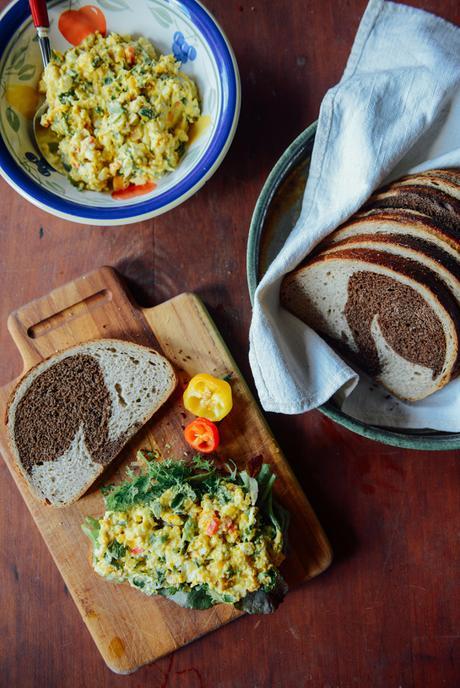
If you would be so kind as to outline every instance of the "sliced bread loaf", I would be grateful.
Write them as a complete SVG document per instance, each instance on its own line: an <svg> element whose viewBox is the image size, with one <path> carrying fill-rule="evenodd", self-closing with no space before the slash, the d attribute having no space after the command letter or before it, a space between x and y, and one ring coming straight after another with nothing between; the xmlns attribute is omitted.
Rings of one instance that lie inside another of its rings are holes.
<svg viewBox="0 0 460 688"><path fill-rule="evenodd" d="M460 311L449 291L434 273L417 262L386 253L362 249L345 249L329 254L320 254L284 278L281 290L281 302L288 310L337 344L362 368L400 398L408 400L422 399L445 385L450 379L458 374Z"/></svg>
<svg viewBox="0 0 460 688"><path fill-rule="evenodd" d="M38 498L54 506L63 506L75 501L83 494L135 433L169 397L176 385L176 378L173 368L166 358L149 348L117 340L108 339L89 342L63 351L38 364L23 377L11 393L6 418L8 435L13 455L18 469Z"/></svg>

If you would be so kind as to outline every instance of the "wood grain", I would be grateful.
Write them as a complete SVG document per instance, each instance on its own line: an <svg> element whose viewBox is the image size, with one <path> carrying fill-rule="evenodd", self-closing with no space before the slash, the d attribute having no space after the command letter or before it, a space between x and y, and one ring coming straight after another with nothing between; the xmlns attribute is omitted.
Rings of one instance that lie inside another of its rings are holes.
<svg viewBox="0 0 460 688"><path fill-rule="evenodd" d="M119 688L321 688L328 686L343 688L452 688L460 684L460 603L458 585L460 554L458 545L460 452L429 453L394 449L359 438L315 412L296 417L268 414L269 422L332 543L335 559L328 572L290 594L276 614L262 622L246 616L128 677L116 677L106 667L80 617L3 461L0 465L0 568L2 579L0 629L1 685L25 688ZM317 116L324 93L341 77L366 0L203 0L222 25L234 48L242 76L243 96L241 118L235 140L221 168L197 195L167 215L135 226L115 228L83 227L58 220L30 206L0 179L0 271L2 294L0 305L0 385L20 374L21 361L5 326L7 315L17 307L103 264L116 265L141 305L150 306L190 290L201 296L247 380L251 380L247 356L250 303L244 276L247 233L253 208L265 178L283 150ZM460 24L459 0L412 0L408 2Z"/></svg>
<svg viewBox="0 0 460 688"><path fill-rule="evenodd" d="M181 402L181 391L192 375L205 371L220 377L231 373L234 409L221 425L222 450L218 454L225 460L232 459L242 469L256 456L271 464L278 477L275 490L280 501L293 514L289 532L290 554L282 570L289 584L295 586L325 570L331 562L331 551L325 536L302 490L269 430L250 392L204 306L194 294L183 294L153 308L140 310L131 302L115 272L107 267L83 276L20 308L9 317L8 328L24 360L24 372L52 354L73 345L98 338L116 338L158 347L175 366L179 377L179 386L172 398L131 441L118 462L115 470L109 469L98 484L118 481L135 458L137 449L157 449L164 458L181 458L192 454L183 438L182 428L190 419ZM219 627L240 615L232 606L221 605L203 612L185 610L161 598L146 598L128 586L110 585L91 570L89 542L80 529L87 515L102 515L104 508L100 490L93 488L75 504L65 508L50 508L37 500L20 474L9 451L4 426L0 430L0 447L17 485L80 612L107 665L116 673L131 673L141 666L162 656ZM0 414L3 418L13 382L0 390Z"/></svg>

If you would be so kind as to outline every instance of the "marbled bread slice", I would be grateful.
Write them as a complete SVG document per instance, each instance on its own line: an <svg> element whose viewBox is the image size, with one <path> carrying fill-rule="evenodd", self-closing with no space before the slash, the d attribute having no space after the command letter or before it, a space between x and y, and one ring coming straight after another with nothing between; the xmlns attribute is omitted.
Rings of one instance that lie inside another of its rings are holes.
<svg viewBox="0 0 460 688"><path fill-rule="evenodd" d="M371 211L368 215L360 215L348 221L333 232L317 247L316 251L321 251L333 244L348 238L363 234L384 235L403 235L427 241L435 245L451 256L456 261L460 259L460 234L452 229L419 214L414 212L390 210Z"/></svg>
<svg viewBox="0 0 460 688"><path fill-rule="evenodd" d="M170 363L155 350L135 344L113 339L88 342L65 350L38 364L21 379L11 393L6 415L7 433L17 468L38 498L54 506L62 506L72 503L82 496L104 469L117 455L128 441L168 398L176 386L176 376Z"/></svg>
<svg viewBox="0 0 460 688"><path fill-rule="evenodd" d="M452 181L460 185L460 168L456 167L457 168L440 168L429 170L422 172L416 173L417 176L434 176Z"/></svg>
<svg viewBox="0 0 460 688"><path fill-rule="evenodd" d="M430 186L411 184L400 186L396 184L384 190L376 192L364 205L362 209L392 208L402 210L414 210L420 212L454 231L458 231L460 226L460 201L449 193L444 190Z"/></svg>
<svg viewBox="0 0 460 688"><path fill-rule="evenodd" d="M402 234L386 235L360 234L350 237L333 244L322 252L329 254L351 248L357 248L375 251L379 251L418 262L425 267L433 271L449 290L460 307L460 263L445 251L434 244L430 242Z"/></svg>
<svg viewBox="0 0 460 688"><path fill-rule="evenodd" d="M451 196L455 199L460 200L460 173L458 179L455 178L454 173L446 176L441 170L439 174L434 170L423 173L415 174L400 178L379 191L381 192L404 188L408 186L418 186L436 189L445 193Z"/></svg>
<svg viewBox="0 0 460 688"><path fill-rule="evenodd" d="M346 249L329 254L319 254L284 278L281 290L281 301L283 306L350 355L357 365L367 372L396 396L411 401L422 399L441 388L458 374L460 309L447 288L432 271L413 261L378 251L362 249Z"/></svg>

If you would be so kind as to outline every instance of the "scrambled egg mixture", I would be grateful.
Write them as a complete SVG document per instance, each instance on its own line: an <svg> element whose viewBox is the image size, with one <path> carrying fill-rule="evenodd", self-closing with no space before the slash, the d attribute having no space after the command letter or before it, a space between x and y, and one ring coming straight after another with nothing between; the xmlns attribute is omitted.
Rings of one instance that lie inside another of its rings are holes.
<svg viewBox="0 0 460 688"><path fill-rule="evenodd" d="M230 602L238 601L248 593L270 585L275 567L283 560L281 531L277 531L274 538L271 529L261 526L257 507L251 505L251 497L243 488L223 480L217 496L204 495L196 502L186 498L178 509L175 505L176 490L168 489L157 499L149 504L135 505L127 511L107 511L101 521L98 542L94 552L94 565L96 572L105 577L128 581L148 594L154 594L160 588L186 588L204 584Z"/></svg>
<svg viewBox="0 0 460 688"><path fill-rule="evenodd" d="M41 121L42 127L50 127L59 138L58 153L71 181L79 188L97 191L119 191L131 185L142 185L171 171L179 164L187 143L189 127L201 114L196 84L179 69L180 65L172 55L157 55L154 46L145 38L133 39L113 33L105 37L98 33L90 35L79 45L63 53L53 51L52 60L44 71L40 91L45 92L49 107Z"/></svg>

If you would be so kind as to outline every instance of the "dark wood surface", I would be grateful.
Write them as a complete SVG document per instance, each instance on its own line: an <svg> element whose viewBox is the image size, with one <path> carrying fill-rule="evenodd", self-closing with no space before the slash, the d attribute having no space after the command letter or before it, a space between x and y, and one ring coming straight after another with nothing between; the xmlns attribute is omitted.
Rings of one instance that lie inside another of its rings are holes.
<svg viewBox="0 0 460 688"><path fill-rule="evenodd" d="M4 464L0 461L0 547L2 612L0 616L0 686L23 688L111 687L188 688L399 688L452 688L460 684L459 613L459 549L458 545L460 452L426 453L384 447L351 434L315 412L298 417L268 415L270 423L332 542L336 558L329 571L290 595L276 614L266 618L245 617L130 677L115 676L105 667ZM250 305L245 280L245 249L250 216L264 179L284 148L317 114L324 92L340 78L366 0L219 0L206 2L222 24L235 49L243 82L243 108L236 139L222 167L204 188L183 206L155 220L124 228L85 227L62 222L32 207L0 180L0 275L1 279L0 386L17 375L22 364L6 329L6 315L20 305L101 264L116 265L143 306L151 305L188 289L202 296L247 378L251 380L247 357ZM415 4L460 24L459 0L418 0Z"/></svg>

